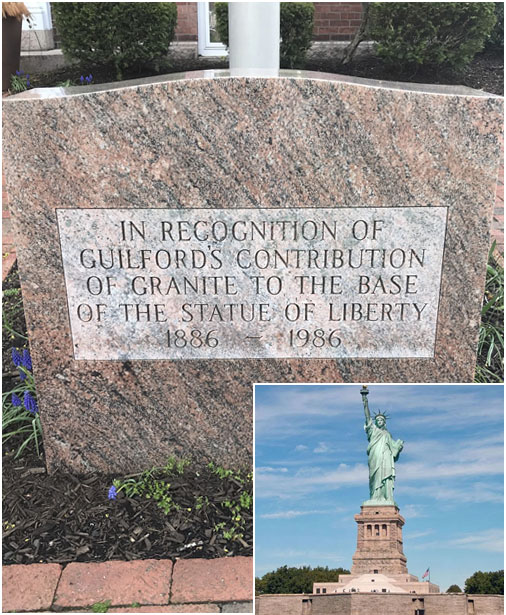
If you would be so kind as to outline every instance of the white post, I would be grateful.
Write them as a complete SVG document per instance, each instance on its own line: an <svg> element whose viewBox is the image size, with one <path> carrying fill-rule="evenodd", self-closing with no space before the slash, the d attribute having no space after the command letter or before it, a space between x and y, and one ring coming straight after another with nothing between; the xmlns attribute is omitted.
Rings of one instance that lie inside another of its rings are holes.
<svg viewBox="0 0 506 615"><path fill-rule="evenodd" d="M243 75L272 76L278 75L279 69L280 21L280 2L229 2L229 58L231 74L235 76Z"/></svg>

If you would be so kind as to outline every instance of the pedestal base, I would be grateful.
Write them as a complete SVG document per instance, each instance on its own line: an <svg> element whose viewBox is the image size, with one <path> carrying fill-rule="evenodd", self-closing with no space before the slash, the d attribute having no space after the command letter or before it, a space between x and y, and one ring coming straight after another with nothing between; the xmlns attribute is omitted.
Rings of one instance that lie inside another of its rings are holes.
<svg viewBox="0 0 506 615"><path fill-rule="evenodd" d="M405 521L399 512L399 508L395 505L381 505L365 503L361 506L361 513L354 516L358 526L357 547L353 560L352 575L371 574L396 575L408 574L407 565L407 559L403 553L402 530Z"/></svg>

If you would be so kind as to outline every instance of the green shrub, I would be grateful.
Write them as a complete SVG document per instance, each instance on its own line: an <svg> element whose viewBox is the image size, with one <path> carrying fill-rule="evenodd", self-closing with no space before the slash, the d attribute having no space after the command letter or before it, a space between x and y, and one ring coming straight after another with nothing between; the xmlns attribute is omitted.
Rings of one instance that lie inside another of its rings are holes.
<svg viewBox="0 0 506 615"><path fill-rule="evenodd" d="M148 63L166 54L173 38L177 19L177 8L175 3L157 2L58 2L51 5L64 54L69 58L77 60L88 68L92 66L106 66L114 69L117 79L121 79L125 71L139 70Z"/></svg>
<svg viewBox="0 0 506 615"><path fill-rule="evenodd" d="M504 2L495 2L495 7L496 23L486 43L486 49L500 51L504 49Z"/></svg>
<svg viewBox="0 0 506 615"><path fill-rule="evenodd" d="M280 15L280 33L281 37L280 52L280 66L286 68L292 68L303 65L307 50L311 47L314 19L314 3L300 2L281 2ZM217 26L217 31L221 41L228 46L229 42L228 29L228 3L220 2L215 4Z"/></svg>
<svg viewBox="0 0 506 615"><path fill-rule="evenodd" d="M455 69L460 69L470 62L476 53L482 49L496 22L494 3L462 2L424 3L415 2L409 3L371 3L369 32L371 37L377 44L377 54L391 67L395 67L399 70L445 66Z"/></svg>
<svg viewBox="0 0 506 615"><path fill-rule="evenodd" d="M214 6L215 10L216 20L216 31L219 37L221 42L228 47L229 43L228 32L228 2L216 2Z"/></svg>

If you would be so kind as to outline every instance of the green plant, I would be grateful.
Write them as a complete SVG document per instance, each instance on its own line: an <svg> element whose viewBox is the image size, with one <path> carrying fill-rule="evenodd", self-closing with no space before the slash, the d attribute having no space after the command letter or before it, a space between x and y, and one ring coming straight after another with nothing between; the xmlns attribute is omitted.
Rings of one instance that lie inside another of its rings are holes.
<svg viewBox="0 0 506 615"><path fill-rule="evenodd" d="M496 23L486 43L486 50L493 50L499 52L504 49L504 2L495 2L495 7Z"/></svg>
<svg viewBox="0 0 506 615"><path fill-rule="evenodd" d="M198 511L202 510L205 507L209 506L209 500L207 496L197 496L195 502L195 509Z"/></svg>
<svg viewBox="0 0 506 615"><path fill-rule="evenodd" d="M14 439L17 447L14 458L18 458L25 450L33 445L37 455L40 455L41 426L36 397L34 380L32 370L31 358L28 350L24 349L21 354L18 349L12 348L12 357L14 364L18 368L19 383L9 390L2 393L2 440L4 444Z"/></svg>
<svg viewBox="0 0 506 615"><path fill-rule="evenodd" d="M280 13L280 32L281 36L280 55L280 63L281 67L290 69L302 66L307 52L311 46L314 22L314 4L306 2L282 2Z"/></svg>
<svg viewBox="0 0 506 615"><path fill-rule="evenodd" d="M171 485L168 481L171 475L178 474L180 477L190 462L187 460L179 460L174 457L170 457L165 465L161 467L154 467L139 474L132 475L128 476L123 479L115 479L112 486L109 490L109 499L116 499L118 493L122 491L129 497L138 496L154 500L159 508L167 515L174 509L179 510L179 505L174 502L172 495L170 491Z"/></svg>
<svg viewBox="0 0 506 615"><path fill-rule="evenodd" d="M117 79L121 79L126 71L135 71L165 55L173 38L177 19L177 8L175 3L159 2L57 2L52 5L56 26L60 35L63 52L67 57L88 65L110 67L114 69Z"/></svg>
<svg viewBox="0 0 506 615"><path fill-rule="evenodd" d="M31 87L30 78L28 74L26 74L21 70L17 70L15 75L11 75L10 84L10 88L11 92L15 93L19 93L25 91Z"/></svg>
<svg viewBox="0 0 506 615"><path fill-rule="evenodd" d="M91 607L91 611L94 613L104 613L108 612L108 610L111 604L111 600L106 600L106 601L94 603Z"/></svg>
<svg viewBox="0 0 506 615"><path fill-rule="evenodd" d="M114 494L115 497L122 490L129 497L139 496L148 499L153 499L157 505L165 514L169 514L171 510L179 508L174 501L170 492L170 483L164 478L155 478L156 468L142 473L139 478L128 478L123 480L117 479L113 480ZM115 499L113 496L109 499Z"/></svg>
<svg viewBox="0 0 506 615"><path fill-rule="evenodd" d="M475 378L475 382L502 382L504 369L504 269L496 260L494 256L495 246L495 241L489 252L483 305L481 315L482 315L480 327L478 349L478 357Z"/></svg>
<svg viewBox="0 0 506 615"><path fill-rule="evenodd" d="M232 481L244 487L244 490L240 493L239 498L222 500L220 504L221 508L226 520L215 525L214 530L221 533L226 540L232 541L237 540L241 541L244 535L246 523L245 513L252 514L253 500L251 491L252 483L252 473L243 474L243 472L226 469L211 462L208 466L212 473L216 475L223 481Z"/></svg>
<svg viewBox="0 0 506 615"><path fill-rule="evenodd" d="M280 52L280 63L282 67L291 68L302 65L307 51L311 46L314 21L314 3L300 2L282 2L280 10L280 33L281 37ZM216 28L221 41L228 46L229 42L228 29L228 3L221 2L215 3L216 19Z"/></svg>
<svg viewBox="0 0 506 615"><path fill-rule="evenodd" d="M377 54L392 68L400 71L431 67L445 66L455 69L460 69L469 63L477 52L482 49L496 22L493 3L438 2L434 3L416 2L409 3L387 2L371 3L369 34L376 43Z"/></svg>

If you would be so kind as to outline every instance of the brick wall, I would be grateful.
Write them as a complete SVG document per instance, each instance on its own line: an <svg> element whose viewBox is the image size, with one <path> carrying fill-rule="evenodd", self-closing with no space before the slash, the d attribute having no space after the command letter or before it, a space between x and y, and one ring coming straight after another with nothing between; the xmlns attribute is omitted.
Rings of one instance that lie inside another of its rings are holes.
<svg viewBox="0 0 506 615"><path fill-rule="evenodd" d="M320 41L347 41L351 39L361 23L362 7L362 3L350 3L314 2L315 9L313 39Z"/></svg>
<svg viewBox="0 0 506 615"><path fill-rule="evenodd" d="M177 23L174 41L197 41L198 35L197 2L178 2L177 5L178 12Z"/></svg>
<svg viewBox="0 0 506 615"><path fill-rule="evenodd" d="M315 9L313 39L320 41L346 41L351 39L361 23L362 3L336 3L314 2ZM178 2L178 19L175 41L197 41L197 2Z"/></svg>

